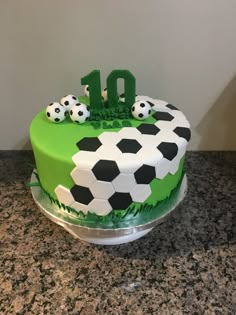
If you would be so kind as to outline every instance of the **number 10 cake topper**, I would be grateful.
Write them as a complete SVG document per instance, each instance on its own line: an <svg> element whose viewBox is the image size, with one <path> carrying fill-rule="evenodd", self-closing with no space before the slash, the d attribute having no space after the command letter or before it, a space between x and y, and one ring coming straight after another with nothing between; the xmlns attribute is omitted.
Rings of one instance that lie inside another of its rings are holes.
<svg viewBox="0 0 236 315"><path fill-rule="evenodd" d="M147 100L143 99L138 101L139 97L136 97L136 83L134 75L129 70L113 70L108 76L106 82L108 87L101 92L101 85L100 70L93 70L88 74L81 78L81 84L86 85L85 90L86 98L78 97L70 94L65 96L61 99L60 103L56 102L49 104L46 110L47 118L54 123L58 123L64 121L68 115L72 121L79 124L89 121L103 121L104 126L106 126L106 121L112 121L115 128L119 123L113 119L124 120L126 125L130 125L129 121L132 117L139 120L143 120L149 117L151 113L151 108L152 104ZM122 97L118 95L118 85L117 87L118 78L124 80L124 92Z"/></svg>
<svg viewBox="0 0 236 315"><path fill-rule="evenodd" d="M117 83L118 79L124 79L124 90L125 100L123 105L131 108L135 101L135 78L132 73L127 70L113 70L107 78L107 85L108 107L113 108L119 105ZM100 109L104 108L104 104L102 98L101 92L101 88L100 71L98 70L94 70L82 78L81 79L81 85L89 85L89 92L90 104L91 108L100 108Z"/></svg>

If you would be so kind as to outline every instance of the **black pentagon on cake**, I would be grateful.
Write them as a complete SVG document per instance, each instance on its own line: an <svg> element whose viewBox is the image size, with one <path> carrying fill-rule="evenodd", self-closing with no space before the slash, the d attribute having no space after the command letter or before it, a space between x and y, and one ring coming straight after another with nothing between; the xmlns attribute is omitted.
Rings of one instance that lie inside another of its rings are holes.
<svg viewBox="0 0 236 315"><path fill-rule="evenodd" d="M107 160L99 160L92 169L92 171L97 179L98 180L110 182L118 176L120 172L117 165L115 161Z"/></svg>
<svg viewBox="0 0 236 315"><path fill-rule="evenodd" d="M115 192L108 200L111 206L114 210L121 210L125 209L130 206L131 202L132 204L132 199L129 193L121 193Z"/></svg>
<svg viewBox="0 0 236 315"><path fill-rule="evenodd" d="M75 200L76 201L83 204L87 205L93 200L93 196L89 189L89 188L77 185L76 185L72 187L70 191L73 196Z"/></svg>
<svg viewBox="0 0 236 315"><path fill-rule="evenodd" d="M154 179L156 174L155 171L155 167L153 167L145 164L141 166L134 174L137 184L150 184L153 179Z"/></svg>
<svg viewBox="0 0 236 315"><path fill-rule="evenodd" d="M84 137L83 139L78 142L76 144L79 149L85 151L91 151L95 152L102 144L98 138L96 137Z"/></svg>
<svg viewBox="0 0 236 315"><path fill-rule="evenodd" d="M185 139L185 140L189 142L191 137L191 132L189 128L183 127L176 127L173 131L180 137Z"/></svg>
<svg viewBox="0 0 236 315"><path fill-rule="evenodd" d="M178 152L178 145L177 147L176 143L168 142L162 142L157 148L163 155L163 157L170 161L174 159Z"/></svg>
<svg viewBox="0 0 236 315"><path fill-rule="evenodd" d="M142 147L138 141L133 139L122 139L118 144L117 142L117 147L119 148L122 153L137 153Z"/></svg>
<svg viewBox="0 0 236 315"><path fill-rule="evenodd" d="M171 104L167 104L166 107L173 110L180 110L178 108Z"/></svg>
<svg viewBox="0 0 236 315"><path fill-rule="evenodd" d="M156 120L168 121L172 121L174 118L170 113L158 111L156 112L152 115Z"/></svg>
<svg viewBox="0 0 236 315"><path fill-rule="evenodd" d="M159 128L152 124L142 124L138 126L137 129L143 134L156 135L160 130Z"/></svg>

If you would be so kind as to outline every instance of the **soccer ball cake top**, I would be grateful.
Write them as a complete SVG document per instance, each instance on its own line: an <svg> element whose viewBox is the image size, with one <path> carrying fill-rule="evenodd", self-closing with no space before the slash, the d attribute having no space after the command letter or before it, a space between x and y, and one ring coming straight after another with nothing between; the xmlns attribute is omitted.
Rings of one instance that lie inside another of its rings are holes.
<svg viewBox="0 0 236 315"><path fill-rule="evenodd" d="M87 115L86 119L78 119L71 115L70 116L72 121L82 123L88 120L94 121L101 120L110 120L115 119L134 118L139 120L143 120L147 118L151 115L151 107L147 100L140 101L136 99L135 88L135 78L128 70L115 70L111 72L107 79L107 87L101 90L100 73L98 70L94 70L89 74L81 79L82 84L86 84L84 88L84 93L89 102L91 115ZM78 103L78 99L75 95L69 94L61 98L60 102L68 112ZM117 84L117 79L124 79L124 84L125 92L118 97ZM52 119L48 116L49 120L53 122L59 122L63 119Z"/></svg>
<svg viewBox="0 0 236 315"><path fill-rule="evenodd" d="M85 95L78 97L72 94L65 95L59 102L51 103L46 110L46 116L52 122L57 123L62 122L61 126L54 127L45 118L37 124L32 127L32 141L35 146L36 156L39 149L39 175L40 181L46 192L62 205L84 214L92 213L103 217L114 211L123 211L146 204L150 207L156 205L158 201L168 197L181 179L184 157L187 145L191 136L189 123L183 113L174 106L167 102L140 95L135 94L134 78L130 73L117 71L108 76L107 87L102 90L98 79L100 74L96 71L83 78L84 90ZM124 80L124 93L118 97L116 82L120 75ZM45 151L45 162L49 160L50 168L40 161ZM37 126L41 125L41 133L39 138ZM57 141L61 136L65 141ZM47 141L42 140L47 134Z"/></svg>

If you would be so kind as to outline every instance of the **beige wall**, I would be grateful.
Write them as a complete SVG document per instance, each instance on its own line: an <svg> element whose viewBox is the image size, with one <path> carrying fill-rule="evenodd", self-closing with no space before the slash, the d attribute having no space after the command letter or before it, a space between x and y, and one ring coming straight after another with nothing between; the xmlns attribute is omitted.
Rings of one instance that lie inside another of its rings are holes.
<svg viewBox="0 0 236 315"><path fill-rule="evenodd" d="M146 0L102 0L98 1L60 0L19 0L0 1L0 91L1 95L0 136L0 149L15 149L30 148L28 137L28 127L33 116L50 102L56 100L68 93L81 94L80 78L95 68L101 69L104 78L112 69L123 68L129 69L136 75L138 92L169 101L178 106L186 113L192 125L193 137L189 149L236 149L236 70L236 0Z"/></svg>

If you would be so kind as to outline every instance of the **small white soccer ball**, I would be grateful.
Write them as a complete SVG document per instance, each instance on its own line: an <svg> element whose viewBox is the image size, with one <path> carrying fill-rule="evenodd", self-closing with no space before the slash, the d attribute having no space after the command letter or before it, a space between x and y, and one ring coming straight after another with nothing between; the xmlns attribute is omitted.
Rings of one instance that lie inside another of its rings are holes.
<svg viewBox="0 0 236 315"><path fill-rule="evenodd" d="M66 117L67 112L66 111L66 110L61 104L57 102L52 102L54 103L49 104L46 109L46 115L49 120L55 123L59 123L63 121Z"/></svg>
<svg viewBox="0 0 236 315"><path fill-rule="evenodd" d="M84 93L88 98L89 96L89 85L86 85L84 89Z"/></svg>
<svg viewBox="0 0 236 315"><path fill-rule="evenodd" d="M135 119L142 120L146 119L147 118L151 115L151 108L150 104L146 101L137 101L132 105L131 110L132 115Z"/></svg>
<svg viewBox="0 0 236 315"><path fill-rule="evenodd" d="M119 101L123 103L125 102L125 93L123 93L119 95Z"/></svg>
<svg viewBox="0 0 236 315"><path fill-rule="evenodd" d="M86 105L81 103L77 103L71 108L69 112L71 120L76 123L83 123L89 119L90 115L90 111L89 106Z"/></svg>
<svg viewBox="0 0 236 315"><path fill-rule="evenodd" d="M106 102L108 99L107 92L107 88L104 88L102 91L102 97L104 102Z"/></svg>
<svg viewBox="0 0 236 315"><path fill-rule="evenodd" d="M61 100L60 102L62 106L63 105L68 112L74 104L78 103L78 100L76 96L70 94L65 96L64 96Z"/></svg>

